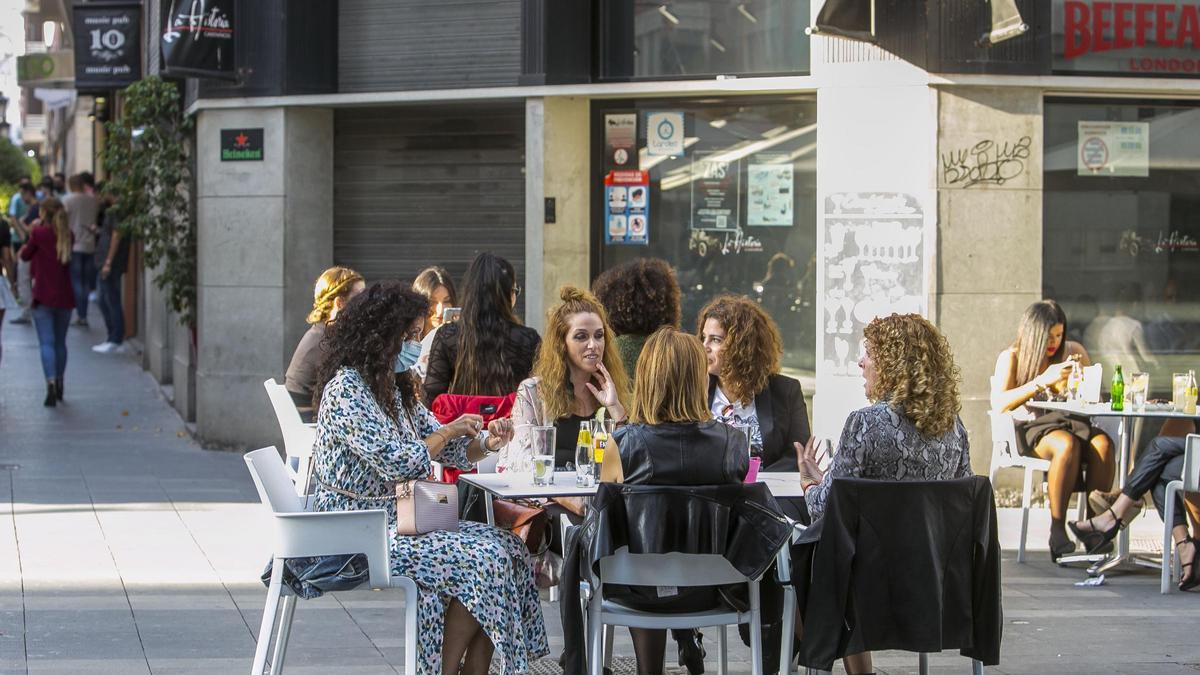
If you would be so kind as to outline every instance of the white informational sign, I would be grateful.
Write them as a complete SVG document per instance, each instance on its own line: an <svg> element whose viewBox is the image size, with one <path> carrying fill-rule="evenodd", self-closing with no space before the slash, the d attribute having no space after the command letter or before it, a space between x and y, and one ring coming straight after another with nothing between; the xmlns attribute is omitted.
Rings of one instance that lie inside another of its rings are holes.
<svg viewBox="0 0 1200 675"><path fill-rule="evenodd" d="M748 168L748 195L747 226L793 226L793 196L794 172L792 163L780 164L750 164Z"/></svg>
<svg viewBox="0 0 1200 675"><path fill-rule="evenodd" d="M1133 122L1079 121L1077 143L1077 175L1082 176L1120 176L1147 177L1149 170L1149 123Z"/></svg>
<svg viewBox="0 0 1200 675"><path fill-rule="evenodd" d="M678 156L684 154L685 131L684 126L684 112L654 112L647 114L646 132L647 140L647 153L651 156Z"/></svg>

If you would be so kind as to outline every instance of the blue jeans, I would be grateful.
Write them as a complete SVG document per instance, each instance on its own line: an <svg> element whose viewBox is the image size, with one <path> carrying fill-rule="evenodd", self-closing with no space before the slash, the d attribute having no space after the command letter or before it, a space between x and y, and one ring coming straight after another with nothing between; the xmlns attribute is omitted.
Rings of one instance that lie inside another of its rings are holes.
<svg viewBox="0 0 1200 675"><path fill-rule="evenodd" d="M33 318L40 346L40 352L44 376L48 380L64 377L67 358L66 338L72 310L48 307L44 305L38 305L32 310Z"/></svg>
<svg viewBox="0 0 1200 675"><path fill-rule="evenodd" d="M107 332L107 341L118 345L123 343L125 329L122 302L122 272L112 271L107 278L100 278L98 289L98 304L105 321Z"/></svg>
<svg viewBox="0 0 1200 675"><path fill-rule="evenodd" d="M75 299L77 315L83 320L87 320L88 302L88 293L95 287L96 271L94 260L94 254L86 253L72 252L70 264L70 275Z"/></svg>

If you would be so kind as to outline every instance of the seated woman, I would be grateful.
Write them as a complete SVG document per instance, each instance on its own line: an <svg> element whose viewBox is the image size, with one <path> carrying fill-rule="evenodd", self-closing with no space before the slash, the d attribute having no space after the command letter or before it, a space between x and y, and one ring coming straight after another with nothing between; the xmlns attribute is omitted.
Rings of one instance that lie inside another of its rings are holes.
<svg viewBox="0 0 1200 675"><path fill-rule="evenodd" d="M421 342L422 352L414 371L423 381L427 367L433 340L437 330L442 325L445 309L455 307L457 296L452 278L444 268L437 266L431 266L418 273L413 282L413 289L430 300L430 307L423 326Z"/></svg>
<svg viewBox="0 0 1200 675"><path fill-rule="evenodd" d="M610 269L600 274L592 284L593 292L608 312L616 337L615 341L627 374L631 376L635 371L638 358L649 335L663 325L679 327L681 294L674 271L666 261L656 258L639 258Z"/></svg>
<svg viewBox="0 0 1200 675"><path fill-rule="evenodd" d="M743 482L749 463L748 443L744 434L712 418L707 403L706 357L699 339L668 326L659 329L647 339L638 362L630 424L617 429L613 436L618 448L623 482L635 484L672 485L713 485ZM714 589L696 588L664 599L652 592L621 599L622 604L658 611L686 612L708 610L717 602ZM631 629L640 674L662 673L665 648L665 630Z"/></svg>
<svg viewBox="0 0 1200 675"><path fill-rule="evenodd" d="M706 350L709 378L709 405L714 416L731 424L749 426L752 450L762 453L762 471L795 471L797 467L793 444L807 444L811 435L806 405L800 381L780 374L782 340L777 325L757 303L744 296L722 295L709 302L698 314L698 332Z"/></svg>
<svg viewBox="0 0 1200 675"><path fill-rule="evenodd" d="M1186 438L1177 436L1159 436L1150 443L1146 450L1140 453L1121 493L1108 510L1093 518L1068 524L1071 529L1090 551L1099 549L1105 544L1110 543L1135 515L1146 492L1150 492L1156 508L1161 516L1164 512L1167 484L1182 477ZM1180 590L1187 591L1200 585L1200 573L1195 562L1199 540L1191 536L1188 528L1187 513L1191 511L1195 520L1200 524L1200 504L1187 500L1181 494L1177 496L1173 513L1172 536L1181 567Z"/></svg>
<svg viewBox="0 0 1200 675"><path fill-rule="evenodd" d="M600 407L606 408L608 417L618 422L625 421L629 391L626 375L614 342L605 309L590 293L572 286L564 286L560 291L561 303L549 311L545 328L546 336L539 347L532 377L520 382L513 410L513 420L516 430L514 440L500 454L498 466L515 471L531 471L533 451L529 431L534 425L554 425L556 429L555 466L560 469L573 461L580 424L594 417Z"/></svg>
<svg viewBox="0 0 1200 675"><path fill-rule="evenodd" d="M303 421L309 423L314 421L314 390L323 355L321 343L325 335L327 326L333 322L348 300L364 290L365 284L363 277L354 270L344 267L332 267L322 273L315 284L313 307L307 318L310 327L297 345L285 375L285 388L291 394Z"/></svg>
<svg viewBox="0 0 1200 675"><path fill-rule="evenodd" d="M511 421L495 420L483 431L481 417L468 414L442 427L420 401L416 379L409 371L419 353L418 339L429 301L400 283L377 284L351 301L328 332L328 357L322 366L318 389L319 408L314 455L316 485L315 504L316 511L385 509L389 515L391 573L413 577L419 588L418 672L487 674L494 649L501 650L501 673L528 673L533 660L549 652L531 561L523 541L510 533L480 523L460 522L458 532L437 531L418 536L397 535L394 482L428 477L431 459L465 468L511 440Z"/></svg>
<svg viewBox="0 0 1200 675"><path fill-rule="evenodd" d="M1065 314L1056 302L1047 300L1034 303L1025 310L1013 345L999 354L992 379L991 400L993 411L1014 412L1020 453L1051 461L1047 479L1051 518L1049 548L1053 561L1073 552L1077 546L1066 533L1066 513L1070 497L1079 481L1082 465L1087 465L1087 489L1105 491L1111 487L1115 473L1115 458L1111 438L1084 420L1056 412L1036 414L1024 407L1024 403L1045 392L1061 393L1065 391L1072 360L1078 360L1080 366L1091 365L1087 353L1081 345L1064 339L1067 323Z"/></svg>
<svg viewBox="0 0 1200 675"><path fill-rule="evenodd" d="M837 451L827 473L819 469L815 442L810 441L800 452L798 462L806 503L814 521L822 517L833 478L860 478L895 481L910 480L949 480L972 476L967 434L958 415L960 408L957 383L959 375L948 342L932 324L918 314L896 315L875 319L864 329L865 349L859 363L863 373L866 397L875 403L852 413L845 423ZM870 653L848 656L844 661L848 673L872 672Z"/></svg>

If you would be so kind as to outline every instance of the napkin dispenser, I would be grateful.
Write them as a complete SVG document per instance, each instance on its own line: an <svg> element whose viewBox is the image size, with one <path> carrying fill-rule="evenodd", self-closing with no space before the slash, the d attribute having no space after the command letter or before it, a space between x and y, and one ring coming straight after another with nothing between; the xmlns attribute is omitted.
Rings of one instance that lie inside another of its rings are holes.
<svg viewBox="0 0 1200 675"><path fill-rule="evenodd" d="M1103 380L1103 368L1101 364L1095 364L1083 368L1083 375L1080 387L1080 397L1084 403L1099 403L1100 399Z"/></svg>

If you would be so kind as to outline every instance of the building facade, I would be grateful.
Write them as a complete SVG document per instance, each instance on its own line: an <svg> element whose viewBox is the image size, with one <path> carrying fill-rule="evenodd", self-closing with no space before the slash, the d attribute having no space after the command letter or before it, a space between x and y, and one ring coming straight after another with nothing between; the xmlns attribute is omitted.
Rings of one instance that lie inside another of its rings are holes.
<svg viewBox="0 0 1200 675"><path fill-rule="evenodd" d="M864 402L857 363L864 323L890 311L922 311L948 334L962 371L963 417L974 439L976 468L987 468L988 389L997 354L1013 341L1022 309L1044 296L1059 299L1069 314L1068 331L1103 362L1149 373L1153 393L1169 390L1170 374L1193 359L1200 267L1200 113L1195 0L1148 4L1071 0L1017 2L1028 31L991 47L979 46L991 19L982 3L876 3L874 44L806 32L822 3L759 0L737 4L704 0L470 1L438 4L361 0L322 4L276 0L237 5L238 80L189 80L189 112L195 116L200 299L194 402L199 434L212 440L249 445L274 441L275 430L261 381L281 375L304 327L314 277L331 263L356 267L370 279L410 278L425 265L441 264L459 277L476 252L490 249L510 259L524 278L521 312L536 328L564 282L584 285L609 266L642 255L662 256L675 266L684 291L685 327L705 300L725 290L760 299L785 333L785 369L806 385L817 434L836 438L846 412ZM223 152L222 133L262 131L259 159L235 162Z"/></svg>

